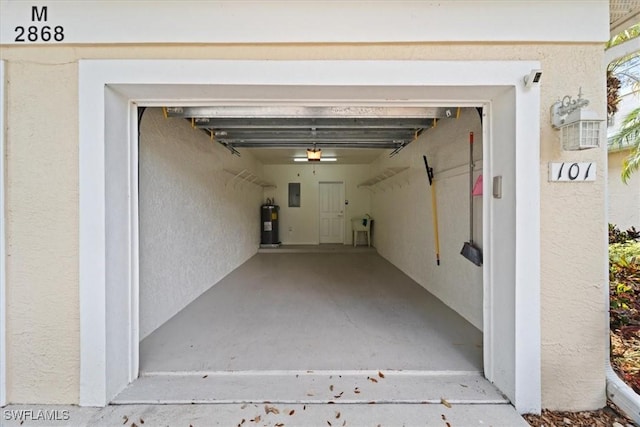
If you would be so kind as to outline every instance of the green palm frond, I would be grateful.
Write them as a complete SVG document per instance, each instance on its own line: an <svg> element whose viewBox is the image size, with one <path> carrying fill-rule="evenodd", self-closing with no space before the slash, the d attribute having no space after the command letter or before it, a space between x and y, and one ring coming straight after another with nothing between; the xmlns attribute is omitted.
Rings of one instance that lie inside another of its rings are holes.
<svg viewBox="0 0 640 427"><path fill-rule="evenodd" d="M639 106L626 115L621 124L619 131L609 139L609 146L617 146L621 148L631 148L631 152L627 158L623 161L623 166L621 175L623 182L627 182L631 174L640 168L640 108Z"/></svg>
<svg viewBox="0 0 640 427"><path fill-rule="evenodd" d="M605 46L605 49L607 49L624 42L637 37L640 36L640 24L636 24L613 36Z"/></svg>
<svg viewBox="0 0 640 427"><path fill-rule="evenodd" d="M617 146L621 148L625 148L631 146L637 146L640 138L640 107L636 107L627 114L622 121L618 132L610 138L609 145Z"/></svg>
<svg viewBox="0 0 640 427"><path fill-rule="evenodd" d="M632 173L638 171L640 168L640 146L636 145L628 157L624 159L623 164L621 175L622 180L626 185Z"/></svg>
<svg viewBox="0 0 640 427"><path fill-rule="evenodd" d="M640 51L634 51L611 62L607 68L607 113L610 118L618 111L618 104L620 100L620 87L630 87L633 94L637 94L640 90ZM640 170L640 106L625 116L617 133L610 138L608 142L609 146L616 146L623 149L630 149L630 154L624 159L621 176L623 182L627 183L632 173ZM613 36L605 46L607 49L633 39L640 37L640 22Z"/></svg>

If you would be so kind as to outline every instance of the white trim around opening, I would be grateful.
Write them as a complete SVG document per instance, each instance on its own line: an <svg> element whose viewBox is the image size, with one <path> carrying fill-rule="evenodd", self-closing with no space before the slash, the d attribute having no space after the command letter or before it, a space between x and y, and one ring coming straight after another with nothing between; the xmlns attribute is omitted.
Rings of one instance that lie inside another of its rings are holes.
<svg viewBox="0 0 640 427"><path fill-rule="evenodd" d="M137 106L210 105L307 105L484 106L487 122L485 129L485 172L486 176L505 175L503 190L508 197L484 204L484 236L493 233L486 243L484 275L484 305L485 375L505 393L521 413L539 412L541 403L540 374L540 300L539 211L539 89L525 89L522 77L540 66L536 61L220 61L180 60L80 60L79 72L80 152L80 252L81 362L80 405L104 406L137 375L137 172L137 125L135 113ZM497 262L498 249L504 246L513 250L508 261ZM485 194L491 194L489 180L485 180ZM506 218L510 228L496 226Z"/></svg>
<svg viewBox="0 0 640 427"><path fill-rule="evenodd" d="M5 210L5 174L4 170L5 164L5 127L4 123L5 107L5 79L4 75L5 67L5 61L0 61L0 407L7 405L6 375L7 371L6 366L6 347L7 343L6 336L6 267L5 263L6 259Z"/></svg>

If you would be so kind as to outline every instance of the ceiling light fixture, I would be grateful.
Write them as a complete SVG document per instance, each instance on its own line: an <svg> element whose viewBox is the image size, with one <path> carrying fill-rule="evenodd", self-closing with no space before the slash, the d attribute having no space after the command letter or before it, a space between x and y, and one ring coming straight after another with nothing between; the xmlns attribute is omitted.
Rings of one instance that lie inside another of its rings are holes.
<svg viewBox="0 0 640 427"><path fill-rule="evenodd" d="M321 159L322 150L320 149L316 149L315 144L314 145L313 149L307 149L307 160L310 161L320 161Z"/></svg>
<svg viewBox="0 0 640 427"><path fill-rule="evenodd" d="M293 158L294 162L313 162L317 161L324 162L336 162L337 160L337 158L333 157L324 157L317 160L311 160L307 158Z"/></svg>

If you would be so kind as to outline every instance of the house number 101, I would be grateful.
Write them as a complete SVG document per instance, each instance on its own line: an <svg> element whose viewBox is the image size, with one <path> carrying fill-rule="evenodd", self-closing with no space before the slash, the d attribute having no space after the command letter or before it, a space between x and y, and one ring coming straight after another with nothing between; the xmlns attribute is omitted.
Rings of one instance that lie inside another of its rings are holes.
<svg viewBox="0 0 640 427"><path fill-rule="evenodd" d="M595 181L596 177L596 166L595 162L564 162L562 163L549 163L549 181L560 182L578 182Z"/></svg>

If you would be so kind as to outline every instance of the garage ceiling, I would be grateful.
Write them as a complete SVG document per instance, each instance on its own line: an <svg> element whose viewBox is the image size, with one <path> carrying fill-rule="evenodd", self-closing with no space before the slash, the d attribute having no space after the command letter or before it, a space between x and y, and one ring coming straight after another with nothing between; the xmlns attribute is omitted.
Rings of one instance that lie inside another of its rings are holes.
<svg viewBox="0 0 640 427"><path fill-rule="evenodd" d="M321 148L324 157L337 157L339 163L370 163L385 152L392 156L417 138L422 132L435 124L438 119L456 114L455 109L447 108L417 107L336 107L300 106L256 107L222 106L218 107L166 107L165 114L169 117L178 117L190 120L194 127L200 128L235 154L240 154L245 150L249 151L264 164L291 164L294 157L306 157L306 149Z"/></svg>

